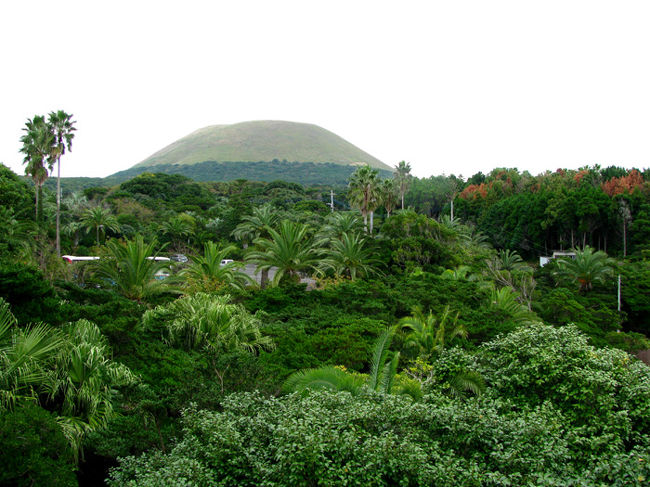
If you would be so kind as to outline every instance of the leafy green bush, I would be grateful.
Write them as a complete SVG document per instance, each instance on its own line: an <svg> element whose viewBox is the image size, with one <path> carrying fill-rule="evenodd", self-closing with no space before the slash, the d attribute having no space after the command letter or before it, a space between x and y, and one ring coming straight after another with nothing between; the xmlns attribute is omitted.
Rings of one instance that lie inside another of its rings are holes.
<svg viewBox="0 0 650 487"><path fill-rule="evenodd" d="M224 400L220 412L187 410L184 417L184 438L167 454L158 452L122 459L120 467L112 471L110 485L160 486L165 485L321 485L579 485L587 477L592 482L601 482L618 472L614 480L630 478L623 468L630 466L638 484L650 473L647 465L640 461L649 457L647 448L636 448L634 457L623 452L591 459L588 463L577 463L570 450L571 434L566 432L562 414L547 402L524 412L510 411L506 401L473 399L463 402L430 395L421 403L414 403L408 397L370 393L353 396L347 393L318 392L268 399L258 394L235 394Z"/></svg>
<svg viewBox="0 0 650 487"><path fill-rule="evenodd" d="M0 414L0 486L23 486L27 487L36 485L63 486L77 486L73 455L58 423L55 415L33 404L25 404L21 408Z"/></svg>
<svg viewBox="0 0 650 487"><path fill-rule="evenodd" d="M4 298L11 306L13 313L21 325L33 322L47 322L51 324L59 324L61 320L59 305L59 300L54 289L38 269L18 263L3 263L0 267L0 297Z"/></svg>

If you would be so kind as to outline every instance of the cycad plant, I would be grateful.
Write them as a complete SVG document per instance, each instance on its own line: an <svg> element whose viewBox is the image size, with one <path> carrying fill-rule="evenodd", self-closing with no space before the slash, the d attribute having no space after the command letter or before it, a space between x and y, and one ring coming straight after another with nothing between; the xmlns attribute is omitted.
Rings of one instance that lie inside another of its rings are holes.
<svg viewBox="0 0 650 487"><path fill-rule="evenodd" d="M601 251L595 251L592 247L586 246L583 251L575 250L575 259L566 258L560 259L559 258L555 275L558 280L577 284L579 291L584 292L592 290L594 284L604 283L607 278L613 274L613 260L609 258L605 252Z"/></svg>
<svg viewBox="0 0 650 487"><path fill-rule="evenodd" d="M242 217L242 222L233 230L232 235L235 239L242 242L244 248L247 248L249 243L261 238L268 239L270 236L270 229L276 226L278 219L278 212L269 204L254 208L252 214ZM262 288L266 287L268 280L269 269L261 268L261 280L260 284Z"/></svg>
<svg viewBox="0 0 650 487"><path fill-rule="evenodd" d="M226 287L232 287L236 289L243 289L246 285L254 282L248 275L238 270L242 265L241 263L229 262L222 265L221 262L236 250L233 245L222 247L211 241L204 243L204 252L203 256L191 256L192 264L181 272L181 277L185 277L185 284L187 288L193 291L213 292Z"/></svg>
<svg viewBox="0 0 650 487"><path fill-rule="evenodd" d="M343 233L340 239L337 239L330 242L330 248L325 250L326 258L321 261L320 268L323 270L332 270L336 276L342 276L354 281L358 277L366 277L374 274L378 274L377 266L381 264L379 260L373 257L371 251L366 247L364 238L357 234L351 233Z"/></svg>
<svg viewBox="0 0 650 487"><path fill-rule="evenodd" d="M269 229L270 238L259 238L254 241L256 249L249 252L246 256L246 260L257 265L257 270L267 271L276 267L276 273L272 281L272 286L278 286L283 279L295 282L299 281L301 273L314 271L320 262L321 249L316 247L312 239L308 236L309 228L305 225L284 220L280 224L278 230Z"/></svg>
<svg viewBox="0 0 650 487"><path fill-rule="evenodd" d="M155 277L157 272L167 269L167 263L155 260L157 243L155 240L149 243L145 243L142 236L138 235L134 239L123 244L119 242L111 241L106 245L106 253L95 265L95 273L107 283L115 287L121 294L130 299L140 301L145 298L174 290L171 285L169 279L159 281Z"/></svg>
<svg viewBox="0 0 650 487"><path fill-rule="evenodd" d="M329 389L337 391L346 391L355 395L368 390L385 394L406 394L417 400L422 396L421 390L418 382L406 380L397 385L396 380L400 354L389 350L396 328L391 328L384 331L375 341L368 375L350 373L339 367L327 366L297 371L286 380L283 386L284 392L301 392L314 389Z"/></svg>

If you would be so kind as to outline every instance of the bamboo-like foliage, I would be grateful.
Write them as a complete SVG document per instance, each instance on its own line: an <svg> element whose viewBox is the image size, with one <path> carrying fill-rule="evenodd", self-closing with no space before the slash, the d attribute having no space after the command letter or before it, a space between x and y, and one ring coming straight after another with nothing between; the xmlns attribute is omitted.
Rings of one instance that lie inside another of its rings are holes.
<svg viewBox="0 0 650 487"><path fill-rule="evenodd" d="M185 283L186 287L194 291L212 292L225 287L232 287L236 289L243 289L246 285L254 282L248 275L238 270L243 265L240 263L231 262L221 265L222 260L226 259L236 248L232 246L221 247L213 242L209 241L204 244L204 256L191 256L192 264L181 272L181 276L185 278Z"/></svg>
<svg viewBox="0 0 650 487"><path fill-rule="evenodd" d="M406 346L418 349L418 356L429 359L436 354L441 352L445 347L449 343L456 337L467 338L467 332L464 326L458 323L459 312L453 316L448 305L438 319L430 310L426 316L419 307L414 308L411 316L403 318L399 321L398 326L409 331L406 338Z"/></svg>
<svg viewBox="0 0 650 487"><path fill-rule="evenodd" d="M517 301L518 293L509 287L505 287L498 289L493 287L490 300L490 308L494 310L502 312L508 316L511 321L522 324L538 322L540 321L533 312L530 311L527 306Z"/></svg>

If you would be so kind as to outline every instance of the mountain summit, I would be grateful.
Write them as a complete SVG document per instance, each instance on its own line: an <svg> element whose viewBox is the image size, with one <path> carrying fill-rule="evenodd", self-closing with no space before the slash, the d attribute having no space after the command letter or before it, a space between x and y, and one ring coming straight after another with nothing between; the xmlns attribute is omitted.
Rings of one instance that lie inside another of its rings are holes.
<svg viewBox="0 0 650 487"><path fill-rule="evenodd" d="M351 166L368 164L376 169L391 170L389 166L335 134L318 126L311 124L282 121L250 121L229 125L215 125L202 128L176 141L137 164L134 168L173 164L190 165L209 161L218 162L269 162L274 161L328 163Z"/></svg>

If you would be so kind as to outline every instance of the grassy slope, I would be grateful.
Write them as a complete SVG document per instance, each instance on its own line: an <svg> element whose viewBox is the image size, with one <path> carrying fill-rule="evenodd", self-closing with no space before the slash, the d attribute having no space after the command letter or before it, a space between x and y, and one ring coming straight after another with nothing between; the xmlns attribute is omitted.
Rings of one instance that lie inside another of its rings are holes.
<svg viewBox="0 0 650 487"><path fill-rule="evenodd" d="M390 167L335 134L315 125L301 123L278 121L254 121L228 125L218 125L202 128L178 140L133 167L149 166L163 164L193 164L207 161L226 162L253 161L269 161L309 162L320 163L327 162L346 165L364 163L380 169L391 169Z"/></svg>

